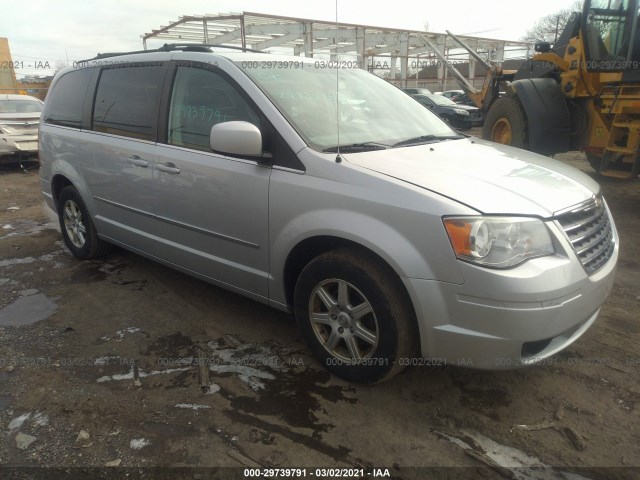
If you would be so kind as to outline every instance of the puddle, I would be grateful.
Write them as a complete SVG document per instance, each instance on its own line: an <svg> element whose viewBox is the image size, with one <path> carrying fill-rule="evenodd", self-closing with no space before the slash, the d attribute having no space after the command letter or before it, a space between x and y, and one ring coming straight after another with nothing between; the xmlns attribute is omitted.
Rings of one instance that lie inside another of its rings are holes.
<svg viewBox="0 0 640 480"><path fill-rule="evenodd" d="M155 339L157 340L147 348L147 354L159 356L158 361L162 361L165 359L176 359L184 352L192 349L194 346L192 339L178 331L170 335Z"/></svg>
<svg viewBox="0 0 640 480"><path fill-rule="evenodd" d="M43 294L39 293L28 296L20 297L12 303L8 305L0 311L0 326L26 326L45 319L54 314L57 308L57 304Z"/></svg>
<svg viewBox="0 0 640 480"><path fill-rule="evenodd" d="M168 436L173 437L190 436L198 433L197 429L192 425L180 424L170 424L149 422L145 422L142 427L143 431L146 433L164 437Z"/></svg>
<svg viewBox="0 0 640 480"><path fill-rule="evenodd" d="M330 372L308 369L300 371L279 375L276 380L267 384L265 389L260 391L258 396L238 396L229 399L233 408L256 415L274 416L282 419L284 423L291 426L311 429L315 431L328 431L333 425L321 423L316 415L317 411L322 411L321 399L331 404L343 401L354 404L358 401L345 395L345 393L353 391L352 387L345 387L337 385L326 385L331 379Z"/></svg>
<svg viewBox="0 0 640 480"><path fill-rule="evenodd" d="M0 395L0 411L7 409L10 407L12 399L10 395Z"/></svg>

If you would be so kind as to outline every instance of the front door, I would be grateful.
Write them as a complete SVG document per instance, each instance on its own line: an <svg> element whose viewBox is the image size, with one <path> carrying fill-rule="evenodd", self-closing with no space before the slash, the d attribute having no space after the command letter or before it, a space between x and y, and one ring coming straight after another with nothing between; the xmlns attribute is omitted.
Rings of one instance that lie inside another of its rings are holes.
<svg viewBox="0 0 640 480"><path fill-rule="evenodd" d="M155 169L157 173L154 212L162 231L163 247L159 255L162 259L259 297L267 298L268 254L268 191L271 168L259 165L256 160L232 157L212 152L209 140L210 128L217 123L235 120L248 121L260 127L260 116L228 78L212 67L181 66L177 68L170 98L165 144L158 144L155 157Z"/></svg>

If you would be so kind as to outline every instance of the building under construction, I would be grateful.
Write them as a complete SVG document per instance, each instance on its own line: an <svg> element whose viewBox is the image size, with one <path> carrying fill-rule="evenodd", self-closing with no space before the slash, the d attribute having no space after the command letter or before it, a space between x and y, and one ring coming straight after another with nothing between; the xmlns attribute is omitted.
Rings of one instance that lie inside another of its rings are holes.
<svg viewBox="0 0 640 480"><path fill-rule="evenodd" d="M476 69L476 60L454 44L450 36L446 34L345 23L279 16L250 12L180 17L178 20L142 35L144 49L153 47L152 42L172 43L191 42L232 45L245 48L332 59L352 58L360 68L366 69L400 86L424 86L436 90L459 88L455 80L448 75L446 63L439 61L433 50L438 49L453 64L468 65L464 68L471 83L476 85L483 82ZM461 35L460 37L483 58L492 62L502 63L507 58L528 58L530 45L526 43ZM435 70L436 74L427 79L422 72Z"/></svg>

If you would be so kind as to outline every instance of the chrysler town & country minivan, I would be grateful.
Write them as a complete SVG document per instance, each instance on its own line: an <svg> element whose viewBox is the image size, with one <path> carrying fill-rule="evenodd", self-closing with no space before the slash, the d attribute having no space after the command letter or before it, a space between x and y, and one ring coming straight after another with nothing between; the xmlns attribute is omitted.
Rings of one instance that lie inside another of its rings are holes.
<svg viewBox="0 0 640 480"><path fill-rule="evenodd" d="M458 363L484 369L511 368L538 363L570 345L593 324L612 286L620 239L597 181L573 168L546 157L461 135L398 88L360 69L338 68L332 62L199 46L174 46L146 52L101 57L58 72L46 100L40 128L41 188L48 205L57 212L66 245L78 259L104 255L113 244L294 315L309 349L327 369L349 381L375 383L389 378L417 359L433 359L435 363Z"/></svg>

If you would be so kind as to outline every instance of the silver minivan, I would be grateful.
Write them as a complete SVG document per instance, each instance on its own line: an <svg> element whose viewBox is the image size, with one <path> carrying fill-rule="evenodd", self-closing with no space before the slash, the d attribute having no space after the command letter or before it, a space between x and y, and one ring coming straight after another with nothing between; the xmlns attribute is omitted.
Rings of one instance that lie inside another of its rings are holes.
<svg viewBox="0 0 640 480"><path fill-rule="evenodd" d="M573 343L593 324L612 286L620 240L598 183L576 169L539 155L461 135L405 93L374 75L336 62L196 46L169 45L155 51L100 57L62 70L54 80L46 100L40 127L41 188L48 205L58 213L65 243L76 257L85 259L105 254L113 244L295 315L306 344L324 367L349 381L373 383L388 379L406 366L455 364L485 369L511 368L540 362Z"/></svg>

